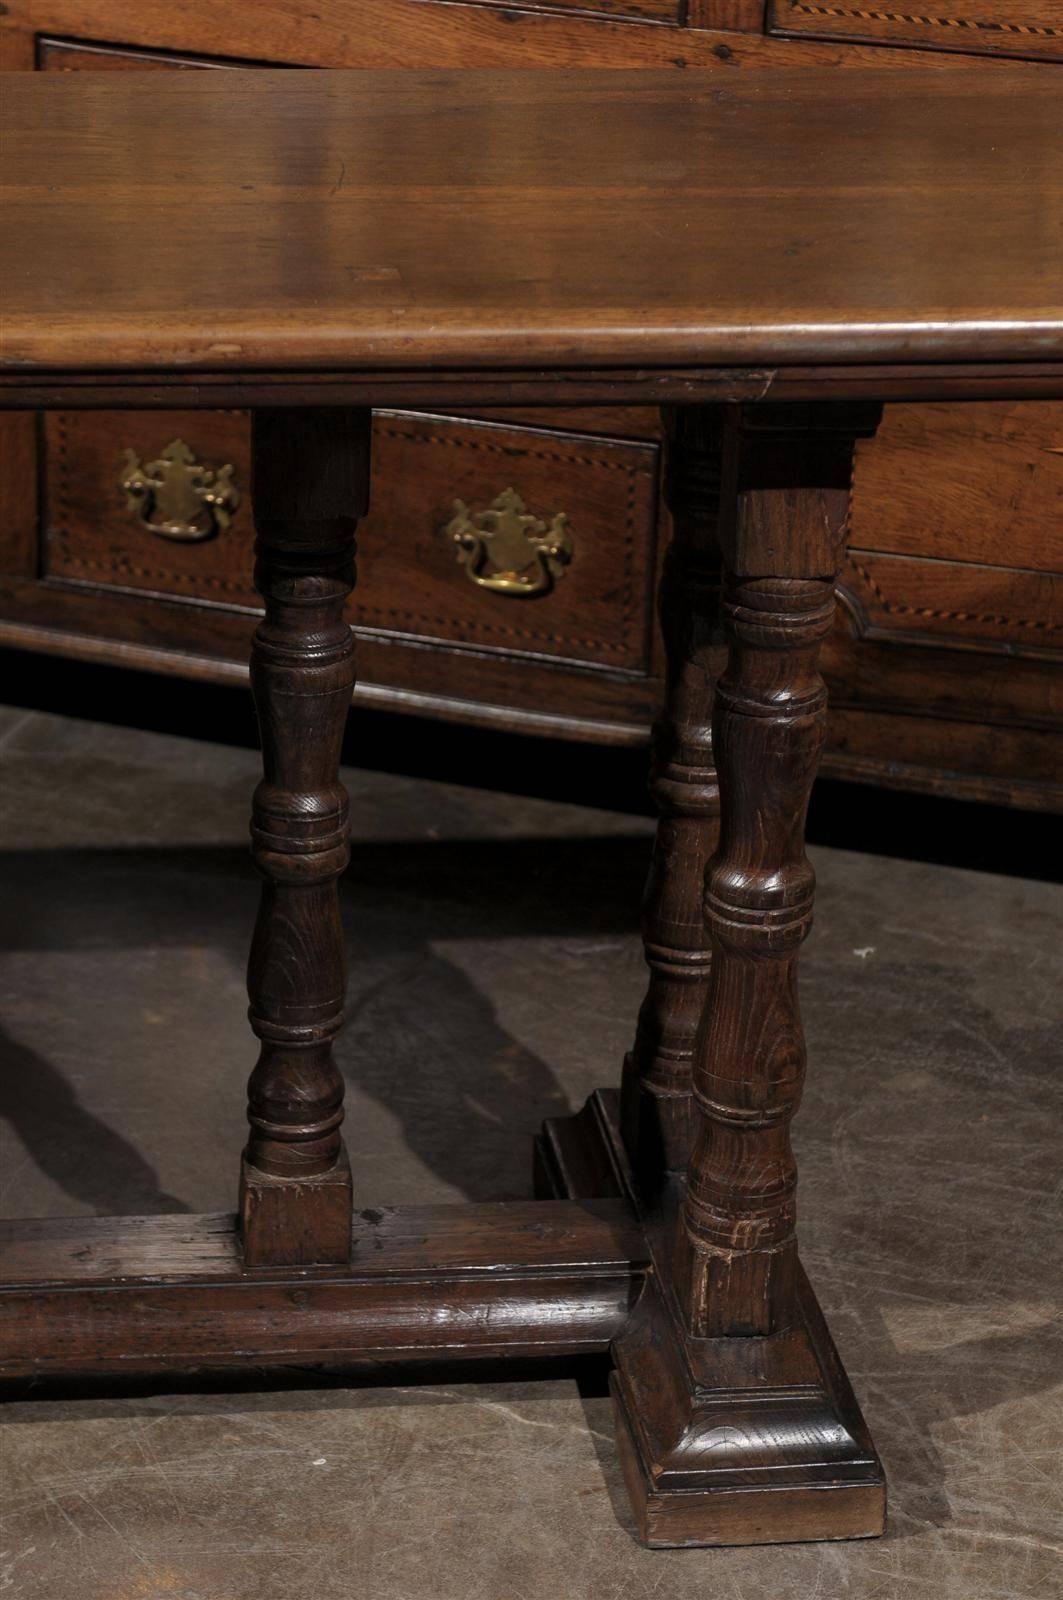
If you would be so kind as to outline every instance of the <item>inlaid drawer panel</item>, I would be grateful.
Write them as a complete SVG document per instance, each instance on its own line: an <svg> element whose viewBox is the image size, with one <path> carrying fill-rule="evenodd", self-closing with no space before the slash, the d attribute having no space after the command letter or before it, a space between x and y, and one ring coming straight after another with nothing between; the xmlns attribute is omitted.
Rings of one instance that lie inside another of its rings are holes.
<svg viewBox="0 0 1063 1600"><path fill-rule="evenodd" d="M488 650L518 652L644 673L650 669L658 449L652 444L397 413L379 413L375 425L373 505L359 536L359 581L350 616L361 628ZM49 580L162 595L228 608L257 607L252 581L252 525L248 500L248 425L244 413L85 413L58 414L46 420L46 506L45 575Z"/></svg>
<svg viewBox="0 0 1063 1600"><path fill-rule="evenodd" d="M769 0L769 32L857 41L915 45L954 52L971 52L1063 60L1063 8L1058 0L944 0L932 6L897 6L862 0Z"/></svg>
<svg viewBox="0 0 1063 1600"><path fill-rule="evenodd" d="M999 404L890 406L876 438L858 447L850 519L850 557L842 582L857 632L880 639L1007 649L1007 653L1038 653L1063 647L1063 405Z"/></svg>
<svg viewBox="0 0 1063 1600"><path fill-rule="evenodd" d="M1063 579L1058 574L1017 572L1005 569L882 555L876 552L851 551L842 583L843 592L857 607L859 633L871 637L905 636L959 645L1005 645L1016 652L1063 646Z"/></svg>

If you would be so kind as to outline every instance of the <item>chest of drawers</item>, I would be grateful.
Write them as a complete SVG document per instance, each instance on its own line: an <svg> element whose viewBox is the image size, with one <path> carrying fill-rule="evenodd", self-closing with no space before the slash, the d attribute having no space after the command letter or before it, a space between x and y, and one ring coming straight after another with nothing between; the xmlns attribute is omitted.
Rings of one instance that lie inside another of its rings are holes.
<svg viewBox="0 0 1063 1600"><path fill-rule="evenodd" d="M592 741L642 743L660 698L663 658L656 616L661 554L668 540L656 412L637 408L600 413L553 408L456 415L398 411L377 419L372 551L350 613L360 639L360 697L375 705ZM823 664L835 708L825 769L835 775L1038 808L1063 806L1059 752L1063 718L1063 410L1057 402L1026 405L888 406L881 430L857 450L848 561L839 581L841 604ZM312 11L290 0L220 8L195 0L177 9L148 0L133 11L114 0L12 0L0 20L0 66L45 72L213 70L222 97L235 70L271 62L296 66L670 66L727 76L784 64L832 65L838 72L838 120L846 117L845 67L871 63L896 72L945 49L956 70L988 54L1028 58L1037 74L1063 64L1063 32L1051 0L958 0L933 19L846 5L815 7L775 0L600 0L592 7L563 0L514 8L417 0L336 0ZM99 413L4 418L0 440L0 642L204 678L242 676L257 603L248 581L247 418L236 413ZM145 192L143 214L118 246L135 254L139 228L166 228L168 219ZM543 554L561 529L564 548L555 560ZM203 213L202 244L210 249L211 217Z"/></svg>

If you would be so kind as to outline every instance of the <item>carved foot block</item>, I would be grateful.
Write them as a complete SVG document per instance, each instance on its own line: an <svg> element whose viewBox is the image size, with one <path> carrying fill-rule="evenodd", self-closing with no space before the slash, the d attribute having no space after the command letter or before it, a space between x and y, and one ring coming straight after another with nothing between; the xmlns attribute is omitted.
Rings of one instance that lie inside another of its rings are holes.
<svg viewBox="0 0 1063 1600"><path fill-rule="evenodd" d="M884 1533L886 1488L882 1469L812 1293L802 1273L799 1290L800 1325L786 1333L764 1338L684 1339L656 1283L649 1282L627 1328L614 1345L615 1370L611 1378L618 1451L641 1540L650 1547L734 1545L874 1537Z"/></svg>
<svg viewBox="0 0 1063 1600"><path fill-rule="evenodd" d="M612 1386L618 1453L641 1540L650 1547L736 1545L875 1537L885 1532L886 1486L883 1470L813 1293L800 1266L796 1268L798 1317L791 1329L766 1337L687 1338L681 1327L669 1289L661 1286L669 1271L681 1186L673 1183L660 1193L646 1227L657 1266L622 1334L614 1341ZM537 1145L537 1187L542 1197L585 1199L631 1193L632 1175L619 1131L616 1092L601 1089L574 1116L545 1123Z"/></svg>
<svg viewBox="0 0 1063 1600"><path fill-rule="evenodd" d="M350 1165L344 1148L333 1168L326 1173L308 1178L281 1178L262 1173L250 1165L245 1155L242 1161L239 1198L239 1214L245 1267L300 1266L345 1264L350 1261L353 1196Z"/></svg>

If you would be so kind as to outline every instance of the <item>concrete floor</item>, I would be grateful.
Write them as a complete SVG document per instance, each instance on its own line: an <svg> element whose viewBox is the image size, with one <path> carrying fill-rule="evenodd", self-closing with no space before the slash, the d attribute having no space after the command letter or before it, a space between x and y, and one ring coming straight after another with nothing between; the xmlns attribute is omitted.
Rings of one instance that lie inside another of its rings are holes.
<svg viewBox="0 0 1063 1600"><path fill-rule="evenodd" d="M13 1401L5 1412L6 1525L0 1543L0 1594L39 1600L729 1600L1047 1600L1063 1594L1063 1407L1058 1194L1063 914L1060 890L1040 882L818 848L819 918L804 961L803 994L812 1071L797 1131L804 1257L884 1458L891 1483L891 1530L883 1542L725 1551L646 1553L633 1542L616 1464L601 1368L464 1383L450 1371L392 1388L296 1374L294 1390L248 1373L249 1388ZM1 1210L14 1215L231 1209L252 1045L244 1021L243 965L257 891L246 853L247 804L258 761L248 750L10 709L0 713L2 900L0 919L4 1135ZM344 891L351 960L351 1020L338 1052L348 1083L348 1144L364 1204L527 1195L529 1140L538 1123L616 1076L643 990L637 907L650 829L644 819L371 772L350 773L356 848Z"/></svg>

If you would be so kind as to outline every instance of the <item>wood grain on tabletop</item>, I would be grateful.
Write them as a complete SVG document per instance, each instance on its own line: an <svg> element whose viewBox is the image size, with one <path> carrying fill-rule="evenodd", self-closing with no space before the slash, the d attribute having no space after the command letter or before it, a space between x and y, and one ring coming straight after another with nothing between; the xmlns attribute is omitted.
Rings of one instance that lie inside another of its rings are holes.
<svg viewBox="0 0 1063 1600"><path fill-rule="evenodd" d="M933 69L846 74L847 119L837 119L838 80L827 70L787 70L719 84L672 73L257 73L233 77L220 97L208 75L73 77L11 75L3 97L5 214L0 267L6 287L3 363L9 367L228 367L446 364L625 363L1051 359L1063 352L1063 83L1042 68L989 66L953 76Z"/></svg>

